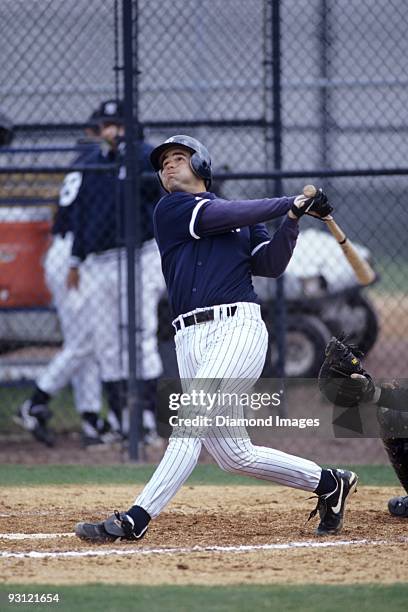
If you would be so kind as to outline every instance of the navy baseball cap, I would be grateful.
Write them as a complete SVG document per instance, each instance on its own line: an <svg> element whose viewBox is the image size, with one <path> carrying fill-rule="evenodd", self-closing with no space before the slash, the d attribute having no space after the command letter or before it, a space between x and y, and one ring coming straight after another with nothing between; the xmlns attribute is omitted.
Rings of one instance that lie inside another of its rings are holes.
<svg viewBox="0 0 408 612"><path fill-rule="evenodd" d="M123 101L114 99L110 99L101 103L100 107L94 113L94 118L100 123L111 121L113 123L118 123L122 124L124 121L124 112Z"/></svg>

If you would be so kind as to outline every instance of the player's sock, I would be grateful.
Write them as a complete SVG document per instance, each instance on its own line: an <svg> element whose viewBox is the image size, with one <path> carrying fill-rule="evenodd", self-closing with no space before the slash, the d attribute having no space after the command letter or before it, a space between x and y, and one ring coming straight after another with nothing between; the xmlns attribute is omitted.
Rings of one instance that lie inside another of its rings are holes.
<svg viewBox="0 0 408 612"><path fill-rule="evenodd" d="M150 379L144 380L140 379L136 381L139 397L139 401L143 406L143 410L150 410L154 415L156 410L156 399L157 395L158 379L156 378L154 379Z"/></svg>
<svg viewBox="0 0 408 612"><path fill-rule="evenodd" d="M81 424L82 434L82 442L85 447L96 444L102 443L99 432L100 424L98 421L102 421L102 419L99 419L97 413L86 411L80 414L82 422Z"/></svg>
<svg viewBox="0 0 408 612"><path fill-rule="evenodd" d="M81 413L81 415L82 419L88 423L96 430L98 430L98 425L99 413L85 411L85 412Z"/></svg>
<svg viewBox="0 0 408 612"><path fill-rule="evenodd" d="M329 493L334 492L337 487L337 481L331 469L322 469L320 480L318 485L314 492L319 496Z"/></svg>
<svg viewBox="0 0 408 612"><path fill-rule="evenodd" d="M140 506L134 505L125 513L132 517L134 522L135 526L134 530L136 534L138 534L145 530L149 523L151 519L150 515Z"/></svg>
<svg viewBox="0 0 408 612"><path fill-rule="evenodd" d="M122 431L122 413L123 409L126 405L126 393L127 389L125 380L120 380L118 381L105 381L103 384L106 393L109 409L108 420L112 428L117 431Z"/></svg>
<svg viewBox="0 0 408 612"><path fill-rule="evenodd" d="M36 386L34 390L30 400L32 405L43 405L48 403L51 398L50 394L49 394L42 390L37 386Z"/></svg>

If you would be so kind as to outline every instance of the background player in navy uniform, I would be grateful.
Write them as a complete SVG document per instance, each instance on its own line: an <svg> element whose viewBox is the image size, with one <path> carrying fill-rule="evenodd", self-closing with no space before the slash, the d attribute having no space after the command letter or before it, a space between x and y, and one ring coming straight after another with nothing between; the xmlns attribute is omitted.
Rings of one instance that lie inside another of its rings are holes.
<svg viewBox="0 0 408 612"><path fill-rule="evenodd" d="M162 266L174 315L175 339L179 373L185 388L192 391L206 384L214 391L221 385L223 389L245 391L247 382L252 383L262 372L267 349L267 331L260 314L260 307L250 279L252 275L277 277L283 273L292 255L298 233L298 220L305 212L322 218L333 211L322 191L315 199L308 200L303 196L244 201L225 201L209 191L212 176L210 155L199 141L187 136L180 135L170 138L152 152L151 159L168 194L160 200L154 212L155 233L162 259ZM82 539L93 541L109 541L117 538L138 539L146 532L150 520L159 514L180 488L195 467L203 444L222 469L314 492L318 500L317 508L320 514L319 535L337 534L341 530L346 499L356 488L357 476L352 472L335 469L323 469L314 462L269 448L252 445L246 430L241 429L238 436L232 428L212 426L196 429L182 426L174 430L165 453L153 476L127 512L116 513L101 523L78 523L75 534ZM238 404L231 406L217 405L206 414L210 419L220 413L243 417L243 407ZM263 222L285 215L283 223L271 239Z"/></svg>
<svg viewBox="0 0 408 612"><path fill-rule="evenodd" d="M115 172L105 173L73 171L67 175L61 188L59 206L53 229L54 238L45 260L46 277L57 308L64 337L64 348L52 361L38 380L31 398L23 403L16 416L17 422L30 431L40 441L51 446L55 437L49 426L50 412L48 402L54 394L72 380L75 404L82 417L83 440L86 444L115 441L121 429L122 408L126 400L125 372L124 367L126 346L120 339L118 331L121 322L119 296L126 302L125 287L124 256L120 248L123 232L120 221L120 208L122 204L122 188L118 191L118 180ZM142 183L144 232L142 249L144 318L143 347L150 357L145 369L145 380L139 381L139 392L145 408L143 412L146 438L154 440L155 428L154 411L155 383L161 372L161 363L157 346L157 305L164 288L159 256L153 236L152 218L153 206L161 196L158 181L144 179ZM117 161L120 154L118 149L123 139L123 105L115 100L106 100L91 116L90 121L94 124L86 131L87 141L98 139L75 160L77 165L105 164ZM101 401L101 375L104 379L110 408L107 422L100 417ZM145 170L151 170L149 157L152 147L143 142L141 160ZM120 258L123 272L120 278L118 264ZM75 256L70 256L73 248Z"/></svg>
<svg viewBox="0 0 408 612"><path fill-rule="evenodd" d="M81 285L78 290L68 289L66 283L73 240L73 224L74 206L82 178L81 172L73 171L66 175L60 190L58 207L52 229L52 241L45 258L44 265L45 276L60 322L63 339L63 347L51 361L37 380L33 393L20 407L15 418L16 422L32 433L37 440L49 446L54 445L54 435L49 426L51 412L48 405L51 398L68 383L72 383L75 406L81 417L83 443L86 445L112 441L113 437L107 422L99 416L102 406L102 393L99 368L93 349L92 333L89 324L87 304L92 290L89 277L85 268ZM99 149L99 137L98 110L91 115L89 127L85 129L86 138L79 142L87 145L75 161L74 166L88 163L86 159Z"/></svg>
<svg viewBox="0 0 408 612"><path fill-rule="evenodd" d="M74 228L74 237L68 281L68 286L74 290L81 286L83 269L89 274L92 285L88 308L89 323L92 327L94 348L100 364L102 380L107 394L109 409L108 417L110 425L116 430L126 434L126 425L123 421L123 409L126 404L126 380L128 375L127 320L127 298L126 253L124 247L124 188L125 168L123 164L124 144L124 124L123 105L121 101L109 100L102 104L99 112L100 132L103 145L92 153L86 160L88 164L116 164L115 169L104 172L84 171L75 201ZM158 321L157 305L165 288L157 246L154 239L152 222L153 208L161 196L160 185L155 177L143 177L141 183L142 209L142 243L140 249L142 293L141 332L142 370L139 384L139 395L144 401L143 409L144 417L152 413L155 391L155 382L162 372L162 365L158 349L157 333ZM141 171L152 171L149 156L152 148L147 142L141 142L139 151Z"/></svg>

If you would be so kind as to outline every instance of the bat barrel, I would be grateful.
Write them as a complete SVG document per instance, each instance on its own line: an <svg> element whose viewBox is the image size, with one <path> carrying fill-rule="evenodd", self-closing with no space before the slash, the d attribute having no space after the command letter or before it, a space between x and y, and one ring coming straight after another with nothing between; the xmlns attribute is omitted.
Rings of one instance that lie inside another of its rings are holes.
<svg viewBox="0 0 408 612"><path fill-rule="evenodd" d="M345 256L352 268L355 274L357 279L361 285L369 285L375 280L376 276L375 272L368 263L358 252L351 242L347 238L344 232L331 216L324 219L325 223L332 234L339 244ZM303 187L303 195L308 198L314 198L318 192L317 188L314 185L310 184Z"/></svg>

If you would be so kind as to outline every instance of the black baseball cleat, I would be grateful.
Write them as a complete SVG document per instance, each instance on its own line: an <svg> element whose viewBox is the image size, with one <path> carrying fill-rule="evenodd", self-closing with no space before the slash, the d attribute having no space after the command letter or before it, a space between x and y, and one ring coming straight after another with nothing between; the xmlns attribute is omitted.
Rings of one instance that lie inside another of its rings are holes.
<svg viewBox="0 0 408 612"><path fill-rule="evenodd" d="M388 508L391 515L404 518L408 518L408 495L406 496L400 496L392 498L388 501Z"/></svg>
<svg viewBox="0 0 408 612"><path fill-rule="evenodd" d="M77 537L83 540L102 543L114 542L120 540L128 540L132 541L141 539L145 534L147 530L147 525L140 533L136 533L134 521L131 516L123 512L116 511L109 517L105 521L96 523L89 523L81 522L76 525L75 533Z"/></svg>
<svg viewBox="0 0 408 612"><path fill-rule="evenodd" d="M89 523L81 522L76 525L75 532L76 536L83 540L92 541L101 543L114 542L117 538L111 535L105 530L103 522L97 523Z"/></svg>
<svg viewBox="0 0 408 612"><path fill-rule="evenodd" d="M320 521L315 533L320 536L335 535L341 532L342 528L346 502L348 496L356 491L358 479L357 475L353 472L339 469L332 469L332 473L337 483L336 488L331 492L319 496L316 508L310 513L309 520L315 516L319 511Z"/></svg>
<svg viewBox="0 0 408 612"><path fill-rule="evenodd" d="M48 421L53 415L46 404L32 404L31 400L26 400L20 407L13 419L15 423L16 423L32 434L35 439L49 447L55 446L55 436L53 431L48 426Z"/></svg>

